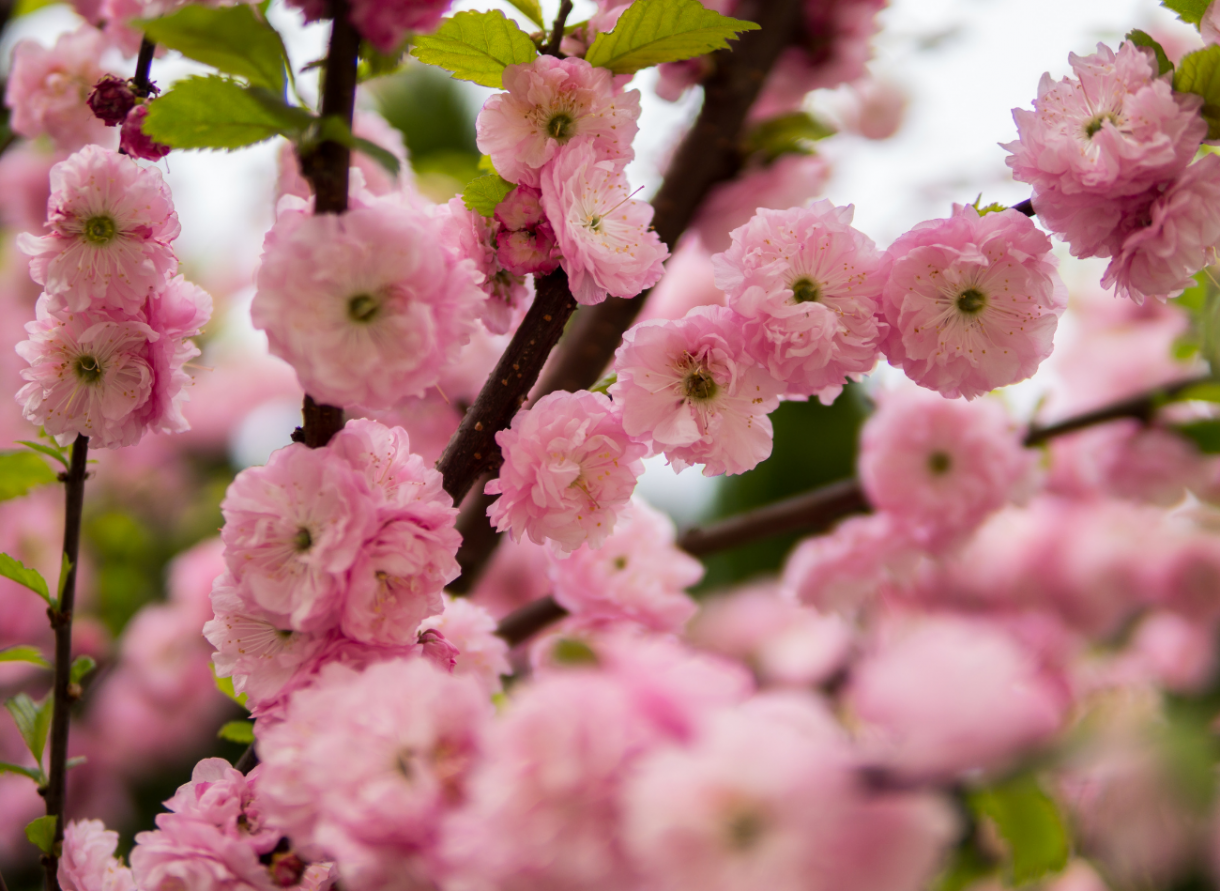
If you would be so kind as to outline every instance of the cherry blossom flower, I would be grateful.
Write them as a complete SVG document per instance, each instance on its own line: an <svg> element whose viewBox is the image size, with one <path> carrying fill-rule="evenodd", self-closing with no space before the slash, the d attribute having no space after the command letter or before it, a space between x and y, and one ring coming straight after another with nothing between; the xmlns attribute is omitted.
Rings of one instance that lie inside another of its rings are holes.
<svg viewBox="0 0 1220 891"><path fill-rule="evenodd" d="M1053 335L1066 304L1066 289L1058 277L1049 239L1020 211L1008 210L981 215L971 206L957 206L951 218L924 222L896 240L886 253L881 309L889 328L881 345L887 359L917 383L951 398L961 396L968 399L1031 376L1053 348Z"/></svg>
<svg viewBox="0 0 1220 891"><path fill-rule="evenodd" d="M587 542L591 548L599 548L614 528L617 515L627 503L643 470L642 460L647 448L627 437L617 410L604 394L587 392L559 392L548 394L530 408L519 410L510 427L495 434L505 460L498 479L488 482L485 493L502 495L488 509L488 516L500 531L511 529L514 538L519 540L526 536L539 545L549 540L560 552L570 552Z"/></svg>
<svg viewBox="0 0 1220 891"><path fill-rule="evenodd" d="M865 494L874 508L891 513L911 538L937 551L961 540L992 513L1027 492L1036 459L1035 453L1023 448L1020 434L998 400L965 403L910 388L884 394L861 432L858 471Z"/></svg>
<svg viewBox="0 0 1220 891"><path fill-rule="evenodd" d="M143 129L145 120L149 112L147 105L138 105L128 113L121 127L120 149L126 154L134 158L155 161L159 160L170 153L172 147L156 141L146 134Z"/></svg>
<svg viewBox="0 0 1220 891"><path fill-rule="evenodd" d="M850 226L853 207L837 208L823 200L809 207L780 211L761 209L747 225L733 231L730 250L713 257L717 285L728 293L730 307L746 320L747 351L776 378L788 384L790 394L805 396L816 394L828 405L836 399L848 377L858 379L872 370L879 354L879 334L876 313L882 283L878 274L881 256L869 238Z"/></svg>
<svg viewBox="0 0 1220 891"><path fill-rule="evenodd" d="M351 5L348 17L362 37L374 45L380 52L388 54L398 51L408 32L429 32L435 29L451 5L453 0L356 0ZM306 23L329 17L329 8L323 0L293 0L288 5L303 10Z"/></svg>
<svg viewBox="0 0 1220 891"><path fill-rule="evenodd" d="M1149 296L1162 300L1178 295L1195 284L1193 275L1215 262L1220 245L1220 157L1207 155L1185 169L1147 209L1148 223L1130 233L1121 243L1102 280L1103 287L1115 286L1117 295L1129 297L1140 304Z"/></svg>
<svg viewBox="0 0 1220 891"><path fill-rule="evenodd" d="M564 151L546 170L541 182L542 203L562 254L561 265L568 276L571 292L577 302L587 305L600 304L608 295L630 299L660 280L664 262L670 253L650 227L653 211L650 204L632 198L624 175L609 162L596 160L594 149L587 144Z"/></svg>
<svg viewBox="0 0 1220 891"><path fill-rule="evenodd" d="M190 425L183 412L183 406L190 398L189 387L193 385L193 378L185 369L186 364L201 354L200 349L190 338L198 336L211 317L212 301L209 294L180 275L173 278L157 298L148 300L144 315L157 337L150 346L149 360L154 376L150 398L136 411L140 421L154 432L179 433L189 429Z"/></svg>
<svg viewBox="0 0 1220 891"><path fill-rule="evenodd" d="M492 709L478 682L469 677L447 675L419 659L384 662L358 672L337 664L324 668L314 688L293 695L282 722L259 730L258 749L262 763L259 790L263 814L311 856L335 859L344 888L376 889L431 887L436 877L436 848L443 813L463 800L466 775L480 748L479 737Z"/></svg>
<svg viewBox="0 0 1220 891"><path fill-rule="evenodd" d="M497 223L465 207L460 196L437 208L435 219L439 227L441 240L461 259L470 259L482 277L481 287L487 297L481 317L484 324L491 333L500 334L513 330L522 318L532 298L532 287L526 283L521 273L507 268L501 261L497 246L500 233Z"/></svg>
<svg viewBox="0 0 1220 891"><path fill-rule="evenodd" d="M607 162L607 170L620 171L634 157L632 142L637 131L640 96L638 90L617 93L611 71L593 66L581 59L541 55L526 65L509 65L502 74L506 92L494 95L485 102L476 122L478 148L490 156L497 172L508 181L538 187L543 168L564 152L588 146L593 163Z"/></svg>
<svg viewBox="0 0 1220 891"><path fill-rule="evenodd" d="M274 452L266 466L249 468L236 475L220 507L226 521L222 531L228 568L252 601L272 614L287 620L293 630L312 630L332 625L347 585L346 574L377 519L375 508L356 473L343 459L327 449L311 449L297 443Z"/></svg>
<svg viewBox="0 0 1220 891"><path fill-rule="evenodd" d="M615 358L616 383L610 387L610 394L622 408L624 429L631 436L649 443L654 452L664 452L678 471L698 462L705 464L704 475L735 474L749 470L771 454L772 428L767 414L776 408L784 386L749 357L738 317L725 307L696 307L681 320L640 323L627 332Z"/></svg>
<svg viewBox="0 0 1220 891"><path fill-rule="evenodd" d="M597 547L587 542L565 559L551 559L548 572L555 600L572 614L578 622L595 624L631 622L662 632L678 632L697 609L695 603L685 592L703 577L703 564L675 547L676 531L670 519L638 498L632 500L613 533Z"/></svg>
<svg viewBox="0 0 1220 891"><path fill-rule="evenodd" d="M114 144L104 123L94 116L86 101L95 84L105 73L98 63L107 43L101 32L85 23L74 31L61 35L52 48L46 48L32 40L22 40L15 46L5 94L5 105L12 110L11 125L14 132L31 140L47 133L60 151L73 151L90 143Z"/></svg>
<svg viewBox="0 0 1220 891"><path fill-rule="evenodd" d="M559 265L559 259L553 230L546 218L541 203L541 192L528 186L518 186L496 207L495 218L501 227L496 236L497 258L505 269L517 275L550 273Z"/></svg>
<svg viewBox="0 0 1220 891"><path fill-rule="evenodd" d="M267 236L251 312L256 327L267 331L271 352L292 364L307 392L324 402L345 406L357 404L370 408L388 408L433 386L469 338L484 299L470 264L455 260L443 247L430 220L420 212L384 199L342 214L307 215L293 211L284 212Z"/></svg>
<svg viewBox="0 0 1220 891"><path fill-rule="evenodd" d="M52 168L48 215L49 235L40 238L25 234L18 237L18 247L31 257L30 274L59 305L79 312L92 304L105 303L133 314L139 311L148 297L155 297L178 267L171 243L181 231L170 194L157 168L142 168L131 159L91 144Z"/></svg>
<svg viewBox="0 0 1220 891"><path fill-rule="evenodd" d="M379 509L391 511L421 502L434 502L446 508L452 508L452 499L443 489L443 477L412 450L409 437L404 428L386 425L372 419L351 419L332 439L327 449L343 458L365 481L372 497Z"/></svg>
<svg viewBox="0 0 1220 891"><path fill-rule="evenodd" d="M155 374L149 355L150 345L159 335L145 323L108 310L68 313L62 319L49 312L46 297L39 299L36 320L25 325L30 338L17 346L18 354L31 365L20 373L27 382L16 394L26 419L45 428L62 445L69 445L78 434L88 436L94 448L114 448L136 444L146 429L137 410L148 402L154 389Z"/></svg>
<svg viewBox="0 0 1220 891"><path fill-rule="evenodd" d="M130 869L114 856L119 840L117 831L107 830L101 820L70 821L64 828L63 850L59 860L57 877L62 891L135 891L136 887Z"/></svg>
<svg viewBox="0 0 1220 891"><path fill-rule="evenodd" d="M508 658L508 643L496 634L497 622L485 608L465 597L451 597L444 594L444 609L442 613L428 617L421 624L421 630L437 630L456 650L453 671L455 675L468 675L478 680L488 696L502 691L502 677L513 673Z"/></svg>

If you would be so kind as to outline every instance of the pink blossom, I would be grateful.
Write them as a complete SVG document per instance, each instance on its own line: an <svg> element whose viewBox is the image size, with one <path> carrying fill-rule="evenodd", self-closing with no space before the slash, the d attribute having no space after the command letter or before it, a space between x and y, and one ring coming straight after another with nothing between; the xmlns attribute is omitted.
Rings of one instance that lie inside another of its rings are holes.
<svg viewBox="0 0 1220 891"><path fill-rule="evenodd" d="M1173 91L1168 79L1157 76L1155 58L1128 41L1116 53L1099 43L1097 53L1086 57L1069 55L1075 77L1054 82L1047 73L1041 79L1034 110L1013 109L1020 139L1005 146L1011 154L1007 161L1016 179L1034 186L1034 202L1041 218L1047 195L1071 196L1084 193L1105 199L1140 194L1174 177L1191 161L1208 128L1198 112L1199 98Z"/></svg>
<svg viewBox="0 0 1220 891"><path fill-rule="evenodd" d="M886 591L901 588L911 575L921 552L910 536L910 531L888 512L846 519L832 533L808 537L789 554L783 572L782 581L785 592L793 598L821 610L853 615L868 606Z"/></svg>
<svg viewBox="0 0 1220 891"><path fill-rule="evenodd" d="M1069 704L1064 691L1013 638L989 623L949 617L927 618L881 646L853 668L847 700L852 711L864 724L864 737L883 765L911 777L950 777L977 770L1001 770L1025 751L1044 742L1061 727Z"/></svg>
<svg viewBox="0 0 1220 891"><path fill-rule="evenodd" d="M1020 435L1001 403L990 399L968 404L910 388L883 394L878 409L865 424L861 433L858 469L864 492L874 508L891 513L919 542L932 549L941 549L963 538L992 513L1025 493L1037 456L1023 448Z"/></svg>
<svg viewBox="0 0 1220 891"><path fill-rule="evenodd" d="M25 325L30 338L17 346L18 354L31 365L20 373L27 383L16 393L27 421L41 425L62 445L70 444L78 434L89 436L94 448L114 448L136 444L145 430L137 410L148 402L154 388L154 372L149 360L149 344L159 336L147 324L108 310L68 313L62 320L49 312L46 297L39 299L36 320Z"/></svg>
<svg viewBox="0 0 1220 891"><path fill-rule="evenodd" d="M311 449L298 443L274 452L266 466L245 469L234 479L221 505L225 520L222 532L229 569L244 592L264 610L289 622L293 630L313 630L330 626L340 608L347 581L346 576L376 521L375 507L354 470L330 449Z"/></svg>
<svg viewBox="0 0 1220 891"><path fill-rule="evenodd" d="M1213 2L1208 4L1199 25L1200 33L1205 43L1209 45L1220 44L1220 7Z"/></svg>
<svg viewBox="0 0 1220 891"><path fill-rule="evenodd" d="M212 300L209 294L180 276L173 277L157 299L149 299L145 312L149 325L158 335L150 350L150 362L154 375L153 387L148 401L138 411L139 419L153 432L178 433L188 430L190 425L183 413L183 405L190 399L188 390L193 384L193 377L184 369L188 362L202 354L191 338L199 335L211 317Z"/></svg>
<svg viewBox="0 0 1220 891"><path fill-rule="evenodd" d="M23 141L11 146L0 157L0 192L6 196L0 204L0 223L19 232L44 232L45 228L48 198L50 194L49 171L63 156L49 152L35 142ZM24 268L20 272L20 279L28 279L28 272Z"/></svg>
<svg viewBox="0 0 1220 891"><path fill-rule="evenodd" d="M825 159L818 155L788 154L761 168L748 168L736 179L716 185L702 203L691 226L709 252L717 253L729 250L732 231L748 223L761 207L784 209L803 204L821 192L830 174L830 168Z"/></svg>
<svg viewBox="0 0 1220 891"><path fill-rule="evenodd" d="M501 227L495 238L498 262L508 271L517 275L550 273L559 265L559 259L554 232L543 211L540 190L519 185L496 207L495 218Z"/></svg>
<svg viewBox="0 0 1220 891"><path fill-rule="evenodd" d="M433 887L436 848L442 814L463 800L467 773L480 748L479 737L492 709L479 684L471 678L443 674L422 660L399 660L374 665L359 673L338 665L324 669L315 687L293 695L282 723L259 729L258 750L264 766L258 785L264 814L308 853L336 860L344 888L373 889Z"/></svg>
<svg viewBox="0 0 1220 891"><path fill-rule="evenodd" d="M451 4L453 0L358 0L352 3L348 16L362 37L374 45L380 52L389 54L399 49L408 32L428 32L434 30ZM290 5L303 10L307 23L328 17L328 8L322 0L292 0Z"/></svg>
<svg viewBox="0 0 1220 891"><path fill-rule="evenodd" d="M420 212L384 199L342 214L307 215L291 211L283 213L267 237L251 310L255 326L267 331L271 352L292 364L305 389L316 398L332 404L387 408L432 386L467 341L484 298L467 263L455 261L443 247L430 221Z"/></svg>
<svg viewBox="0 0 1220 891"><path fill-rule="evenodd" d="M537 187L544 168L562 154L588 146L591 164L606 162L607 171L620 171L634 156L632 144L637 129L640 95L636 90L617 94L611 71L593 66L581 59L540 55L529 64L508 66L502 75L506 92L494 95L485 102L476 122L478 148L490 156L497 172L511 182Z"/></svg>
<svg viewBox="0 0 1220 891"><path fill-rule="evenodd" d="M63 891L136 891L130 868L113 856L118 844L118 833L107 829L101 820L70 821L64 828L63 848L58 867L58 882Z"/></svg>
<svg viewBox="0 0 1220 891"><path fill-rule="evenodd" d="M170 153L172 147L156 141L146 134L143 129L145 120L149 112L147 105L138 105L128 113L121 127L120 149L126 154L134 158L155 161L159 160Z"/></svg>
<svg viewBox="0 0 1220 891"><path fill-rule="evenodd" d="M548 540L561 552L570 552L587 542L591 548L599 548L614 528L616 518L630 498L643 467L644 446L627 438L618 410L604 394L581 391L574 393L560 391L546 395L530 408L519 410L510 427L495 434L505 460L498 479L488 482L485 493L502 495L488 509L488 516L500 532L510 528L516 540L527 536L539 545Z"/></svg>
<svg viewBox="0 0 1220 891"><path fill-rule="evenodd" d="M1102 280L1103 287L1115 286L1117 295L1129 297L1139 304L1150 296L1162 299L1178 295L1195 284L1193 275L1215 262L1220 244L1220 215L1215 211L1220 197L1220 158L1208 155L1185 169L1147 209L1148 223L1127 235L1121 242Z"/></svg>
<svg viewBox="0 0 1220 891"><path fill-rule="evenodd" d="M749 470L771 454L772 426L767 414L776 408L784 386L748 356L738 316L724 307L698 307L676 322L644 322L629 330L617 352L614 367L619 378L609 391L623 412L623 425L628 435L649 443L654 452L664 452L677 469L704 462L704 475L735 474Z"/></svg>
<svg viewBox="0 0 1220 891"><path fill-rule="evenodd" d="M695 604L685 591L703 577L703 567L698 561L678 549L675 544L676 532L670 519L638 499L633 499L613 533L597 548L585 543L565 559L551 559L548 573L556 601L581 621L596 623L633 622L660 632L678 632L696 610Z"/></svg>
<svg viewBox="0 0 1220 891"><path fill-rule="evenodd" d="M421 630L434 630L444 635L444 639L450 642L457 652L453 669L453 674L473 676L489 696L502 690L501 677L513 673L508 658L508 645L504 639L496 635L497 622L487 610L465 597L452 597L444 595L444 611L421 622Z"/></svg>
<svg viewBox="0 0 1220 891"><path fill-rule="evenodd" d="M567 149L545 171L541 182L542 203L562 254L561 265L568 276L571 292L577 302L587 305L600 304L608 295L630 299L660 280L668 250L650 227L653 213L652 205L632 198L623 172L609 161L598 161L593 147L585 144Z"/></svg>
<svg viewBox="0 0 1220 891"><path fill-rule="evenodd" d="M497 252L498 224L478 212L466 208L459 196L437 209L435 217L441 239L459 259L471 260L482 277L481 287L486 295L482 316L483 322L492 333L501 334L513 330L520 321L532 297L532 287L528 286L521 274L504 267Z"/></svg>
<svg viewBox="0 0 1220 891"><path fill-rule="evenodd" d="M778 211L761 209L746 225L733 231L730 250L713 258L717 285L728 293L730 307L744 318L748 352L774 376L788 384L790 393L806 396L817 393L825 405L834 401L849 376L858 379L873 369L880 351L876 313L882 282L878 273L881 257L870 239L850 226L853 207L838 208L821 200L809 207Z"/></svg>
<svg viewBox="0 0 1220 891"><path fill-rule="evenodd" d="M78 311L102 302L130 313L138 312L148 298L155 297L178 267L171 243L181 231L170 194L157 168L142 168L131 159L91 144L52 168L48 218L51 234L40 238L25 234L18 237L19 248L31 257L29 272L59 306Z"/></svg>
<svg viewBox="0 0 1220 891"><path fill-rule="evenodd" d="M379 508L390 509L405 507L420 502L433 502L452 509L452 499L443 489L443 477L418 455L413 453L407 431L400 427L386 425L372 419L352 419L335 436L327 448L341 457L366 481L368 489Z"/></svg>
<svg viewBox="0 0 1220 891"><path fill-rule="evenodd" d="M679 319L696 306L707 305L726 305L726 295L715 284L711 255L705 250L697 237L688 237L680 240L679 245L665 266L665 274L659 283L652 288L644 305L637 317L638 322L656 319Z"/></svg>
<svg viewBox="0 0 1220 891"><path fill-rule="evenodd" d="M1056 324L1066 305L1066 290L1057 274L1049 238L1021 213L1012 209L980 216L972 206L957 206L951 218L923 222L894 242L886 253L881 308L889 329L881 345L887 359L915 382L950 398L961 396L971 399L993 389L1028 378L1051 352Z"/></svg>
<svg viewBox="0 0 1220 891"><path fill-rule="evenodd" d="M31 40L23 40L15 47L5 95L5 105L12 110L11 125L14 132L31 140L47 133L60 151L73 151L89 143L113 143L104 123L96 118L85 102L94 85L105 73L98 63L107 43L101 32L85 23L75 31L61 35L50 50Z"/></svg>
<svg viewBox="0 0 1220 891"><path fill-rule="evenodd" d="M813 701L801 702L792 697L779 708L774 703L755 710L748 705L712 716L704 733L686 750L667 746L644 758L625 789L625 840L641 869L663 891L700 887L717 891L867 889L917 889L923 887L937 867L957 828L948 804L929 794L877 795L860 788L851 755L843 741L821 729L826 721Z"/></svg>

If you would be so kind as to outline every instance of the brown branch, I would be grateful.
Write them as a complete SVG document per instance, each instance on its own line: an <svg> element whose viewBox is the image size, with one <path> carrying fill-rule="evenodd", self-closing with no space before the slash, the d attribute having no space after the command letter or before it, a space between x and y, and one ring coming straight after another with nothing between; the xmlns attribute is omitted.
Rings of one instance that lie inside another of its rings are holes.
<svg viewBox="0 0 1220 891"><path fill-rule="evenodd" d="M142 40L138 54L135 73L130 82L133 91L140 97L146 97L157 91L150 79L151 66L157 45L146 36Z"/></svg>
<svg viewBox="0 0 1220 891"><path fill-rule="evenodd" d="M497 628L496 634L508 642L511 647L527 640L539 631L567 616L569 612L548 595L525 605L502 619Z"/></svg>
<svg viewBox="0 0 1220 891"><path fill-rule="evenodd" d="M502 458L494 439L497 432L508 427L513 417L524 402L576 306L569 290L567 277L561 268L536 280L536 295L533 303L504 353L436 465L444 479L444 487L457 504L462 501L472 486L484 473L497 469Z"/></svg>
<svg viewBox="0 0 1220 891"><path fill-rule="evenodd" d="M1125 418L1134 418L1148 424L1157 409L1186 390L1197 385L1216 382L1212 375L1203 375L1163 385L1143 394L1043 427L1032 426L1024 439L1025 446L1035 446L1053 438L1113 420Z"/></svg>
<svg viewBox="0 0 1220 891"><path fill-rule="evenodd" d="M545 54L558 57L560 53L560 47L564 36L567 19L573 8L572 0L562 0L559 10L553 25L549 42L541 51Z"/></svg>
<svg viewBox="0 0 1220 891"><path fill-rule="evenodd" d="M88 437L79 434L72 445L70 466L62 478L65 483L65 518L63 553L66 559L60 594L48 613L55 637L55 660L52 693L52 716L49 737L49 762L47 784L44 794L47 814L56 818L53 852L43 857L48 891L58 891L58 858L55 853L63 841L70 708L73 698L70 683L72 648L71 636L87 463Z"/></svg>

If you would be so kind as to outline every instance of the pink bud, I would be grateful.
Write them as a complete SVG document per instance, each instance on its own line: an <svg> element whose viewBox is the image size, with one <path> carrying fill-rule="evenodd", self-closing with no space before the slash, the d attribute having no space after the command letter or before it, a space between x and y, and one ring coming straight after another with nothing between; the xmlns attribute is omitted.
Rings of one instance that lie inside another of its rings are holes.
<svg viewBox="0 0 1220 891"><path fill-rule="evenodd" d="M147 106L142 105L132 108L123 122L121 131L120 150L132 157L155 161L164 157L171 151L171 147L157 142L143 132L143 124L148 112Z"/></svg>
<svg viewBox="0 0 1220 891"><path fill-rule="evenodd" d="M459 650L445 639L444 635L436 629L427 629L419 635L419 642L423 649L423 655L439 668L451 673L454 669Z"/></svg>
<svg viewBox="0 0 1220 891"><path fill-rule="evenodd" d="M524 229L500 232L497 236L497 258L500 264L511 273L521 275L532 273L545 274L554 270L558 264L558 260L555 256L555 242L552 230L545 224L532 231Z"/></svg>
<svg viewBox="0 0 1220 891"><path fill-rule="evenodd" d="M87 104L97 118L101 119L109 128L122 124L135 104L135 96L127 81L114 75L106 74L96 83L88 97Z"/></svg>

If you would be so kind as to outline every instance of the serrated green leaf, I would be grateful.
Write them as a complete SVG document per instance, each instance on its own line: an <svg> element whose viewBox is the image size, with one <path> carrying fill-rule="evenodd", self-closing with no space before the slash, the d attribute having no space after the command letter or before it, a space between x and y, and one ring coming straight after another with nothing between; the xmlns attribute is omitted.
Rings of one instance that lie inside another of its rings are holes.
<svg viewBox="0 0 1220 891"><path fill-rule="evenodd" d="M223 725L218 732L217 737L236 743L249 745L254 742L253 722L246 720L234 720Z"/></svg>
<svg viewBox="0 0 1220 891"><path fill-rule="evenodd" d="M58 475L37 455L23 449L19 450L0 452L0 502L26 495L32 488L58 481Z"/></svg>
<svg viewBox="0 0 1220 891"><path fill-rule="evenodd" d="M156 19L137 20L134 24L156 43L178 51L187 57L213 67L224 73L244 78L252 85L265 87L278 95L284 95L288 59L282 39L276 30L247 4L239 3L231 6L211 7L191 4L168 16Z"/></svg>
<svg viewBox="0 0 1220 891"><path fill-rule="evenodd" d="M28 768L6 762L0 761L0 774L7 773L11 773L26 776L37 783L41 784L44 780L41 770L34 768Z"/></svg>
<svg viewBox="0 0 1220 891"><path fill-rule="evenodd" d="M1125 40L1129 41L1137 46L1152 49L1158 62L1158 76L1173 71L1174 67L1162 46L1150 35L1143 30L1135 29L1126 34Z"/></svg>
<svg viewBox="0 0 1220 891"><path fill-rule="evenodd" d="M382 53L366 41L362 41L360 46L357 78L360 83L395 73L401 69L406 57L406 48L390 53Z"/></svg>
<svg viewBox="0 0 1220 891"><path fill-rule="evenodd" d="M1161 0L1161 5L1176 13L1181 20L1190 24L1198 25L1212 0Z"/></svg>
<svg viewBox="0 0 1220 891"><path fill-rule="evenodd" d="M49 694L40 702L36 702L24 693L20 693L5 701L4 705L11 715L32 756L41 768L43 753L51 719L53 696Z"/></svg>
<svg viewBox="0 0 1220 891"><path fill-rule="evenodd" d="M74 685L79 684L83 678L96 668L96 662L90 655L80 655L73 660L70 669L69 683Z"/></svg>
<svg viewBox="0 0 1220 891"><path fill-rule="evenodd" d="M1205 454L1220 454L1220 420L1212 419L1194 421L1181 424L1173 425L1172 429L1189 439Z"/></svg>
<svg viewBox="0 0 1220 891"><path fill-rule="evenodd" d="M271 92L259 87L246 88L235 81L217 76L193 76L177 82L171 91L147 104L149 111L144 123L144 132L155 140L179 149L235 149L254 144L279 135L295 137L316 120L310 113L298 107L289 106Z"/></svg>
<svg viewBox="0 0 1220 891"><path fill-rule="evenodd" d="M746 137L745 146L747 153L762 153L768 162L786 154L809 154L811 150L808 144L835 134L837 130L805 112L796 112L769 119L754 127Z"/></svg>
<svg viewBox="0 0 1220 891"><path fill-rule="evenodd" d="M53 815L48 815L32 820L25 828L25 834L28 840L41 850L45 854L51 855L53 852L57 818Z"/></svg>
<svg viewBox="0 0 1220 891"><path fill-rule="evenodd" d="M527 17L532 23L545 30L547 26L545 22L540 4L537 0L507 0L511 5Z"/></svg>
<svg viewBox="0 0 1220 891"><path fill-rule="evenodd" d="M51 668L52 666L42 655L40 651L35 647L27 645L19 645L0 650L0 662L27 662L43 668Z"/></svg>
<svg viewBox="0 0 1220 891"><path fill-rule="evenodd" d="M31 441L22 440L17 442L35 451L46 455L61 463L67 469L69 466L69 460L65 455L63 449Z"/></svg>
<svg viewBox="0 0 1220 891"><path fill-rule="evenodd" d="M384 168L393 176L397 177L401 168L400 160L389 151L368 140L354 136L343 120L336 116L329 116L322 120L317 132L317 139L337 142L370 157Z"/></svg>
<svg viewBox="0 0 1220 891"><path fill-rule="evenodd" d="M1181 60L1174 74L1173 87L1176 91L1196 94L1203 98L1203 104L1200 113L1208 124L1208 139L1220 139L1220 46L1213 45L1201 50L1190 53Z"/></svg>
<svg viewBox="0 0 1220 891"><path fill-rule="evenodd" d="M214 663L210 666L217 689L233 701L246 708L246 703L248 699L248 694L243 693L239 695L235 691L234 685L231 677L221 677L216 675Z"/></svg>
<svg viewBox="0 0 1220 891"><path fill-rule="evenodd" d="M1066 866L1070 853L1070 843L1066 824L1055 801L1044 792L1034 775L1024 773L987 788L969 794L968 802L977 815L990 818L1007 844L1009 851L1008 873L1013 884L1024 885L1061 870Z"/></svg>
<svg viewBox="0 0 1220 891"><path fill-rule="evenodd" d="M697 0L637 0L623 12L612 31L598 35L586 54L586 60L591 64L609 69L617 74L632 74L644 68L668 62L680 61L728 47L728 42L742 32L759 29L757 24L724 16L706 8Z"/></svg>
<svg viewBox="0 0 1220 891"><path fill-rule="evenodd" d="M52 604L46 581L37 570L26 567L19 561L7 554L0 553L0 575L9 578L26 587L44 599L48 604Z"/></svg>
<svg viewBox="0 0 1220 891"><path fill-rule="evenodd" d="M537 57L537 48L525 33L497 9L486 12L460 12L444 21L434 34L418 36L412 54L422 61L448 70L456 78L495 88L502 88L502 72L507 65L528 63Z"/></svg>
<svg viewBox="0 0 1220 891"><path fill-rule="evenodd" d="M474 179L467 185L462 197L463 202L468 209L475 211L486 217L493 217L496 206L515 188L515 184L509 182L496 174L492 174Z"/></svg>

